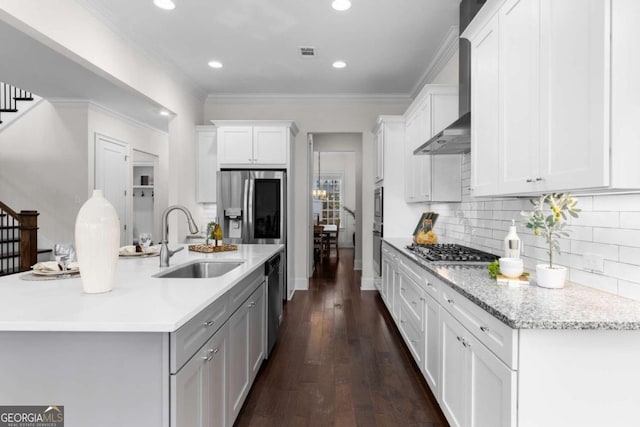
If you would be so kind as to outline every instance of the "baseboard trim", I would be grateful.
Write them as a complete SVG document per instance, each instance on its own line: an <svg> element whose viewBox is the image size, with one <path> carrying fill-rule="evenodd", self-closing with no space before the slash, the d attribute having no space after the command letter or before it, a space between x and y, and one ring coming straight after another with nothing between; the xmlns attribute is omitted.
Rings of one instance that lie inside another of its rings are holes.
<svg viewBox="0 0 640 427"><path fill-rule="evenodd" d="M295 290L308 290L309 288L309 279L307 278L295 278L294 281L295 286Z"/></svg>
<svg viewBox="0 0 640 427"><path fill-rule="evenodd" d="M373 278L361 278L361 283L360 290L378 290L375 286L375 282Z"/></svg>

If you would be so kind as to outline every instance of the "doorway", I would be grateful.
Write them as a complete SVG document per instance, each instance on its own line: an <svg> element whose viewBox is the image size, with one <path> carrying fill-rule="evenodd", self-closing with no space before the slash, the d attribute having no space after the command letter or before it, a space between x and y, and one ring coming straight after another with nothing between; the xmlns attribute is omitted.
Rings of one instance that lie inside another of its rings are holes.
<svg viewBox="0 0 640 427"><path fill-rule="evenodd" d="M106 199L111 203L117 212L120 223L120 245L123 246L131 239L127 236L128 206L127 190L129 185L129 144L98 134L95 135L95 177L94 188L102 190Z"/></svg>
<svg viewBox="0 0 640 427"><path fill-rule="evenodd" d="M314 225L319 220L328 225L338 225L337 246L344 248L354 248L354 269L361 269L362 261L361 237L362 187L362 133L309 133L308 138L308 167L309 197L307 221L309 226L308 277L312 276L316 261L314 243ZM323 253L337 256L337 249Z"/></svg>

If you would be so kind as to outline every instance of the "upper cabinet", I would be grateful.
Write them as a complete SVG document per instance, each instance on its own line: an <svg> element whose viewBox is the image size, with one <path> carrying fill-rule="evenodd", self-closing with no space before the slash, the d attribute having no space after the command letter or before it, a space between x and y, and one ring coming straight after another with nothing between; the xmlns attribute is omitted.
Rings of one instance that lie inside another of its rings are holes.
<svg viewBox="0 0 640 427"><path fill-rule="evenodd" d="M216 136L216 128L213 126L196 126L196 201L200 203L216 203L216 175L218 170Z"/></svg>
<svg viewBox="0 0 640 427"><path fill-rule="evenodd" d="M632 110L637 118L640 109L630 93L638 93L639 86L636 77L640 71L640 57L630 54L629 40L640 39L640 29L624 17L640 15L640 3L629 0L615 1L615 8L608 0L489 0L474 19L462 36L470 40L472 49L471 189L474 196L507 195L573 190L640 188L640 173L630 160L640 155L637 133L626 123Z"/></svg>
<svg viewBox="0 0 640 427"><path fill-rule="evenodd" d="M461 175L462 155L413 155L414 150L458 118L458 90L457 85L426 85L405 113L405 139L404 150L405 154L404 185L405 201L409 203L435 201L461 201Z"/></svg>
<svg viewBox="0 0 640 427"><path fill-rule="evenodd" d="M272 121L217 121L213 121L217 128L218 162L221 167L248 167L285 168L289 163L291 156L292 141L297 133L297 128L294 122Z"/></svg>

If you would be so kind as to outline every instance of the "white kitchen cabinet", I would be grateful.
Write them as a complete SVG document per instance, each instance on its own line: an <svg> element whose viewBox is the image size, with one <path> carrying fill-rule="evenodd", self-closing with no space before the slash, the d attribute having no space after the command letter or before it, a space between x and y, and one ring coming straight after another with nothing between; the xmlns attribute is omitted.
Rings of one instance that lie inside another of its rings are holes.
<svg viewBox="0 0 640 427"><path fill-rule="evenodd" d="M470 40L472 48L471 65L471 176L471 194L475 196L484 196L498 193L499 143L499 110L500 106L499 97L500 92L499 35L498 17L496 16L481 30L477 37Z"/></svg>
<svg viewBox="0 0 640 427"><path fill-rule="evenodd" d="M171 376L172 403L171 408L171 425L183 427L226 427L226 394L227 344L228 330L225 325L215 333L210 339L180 370L177 374Z"/></svg>
<svg viewBox="0 0 640 427"><path fill-rule="evenodd" d="M451 85L426 85L405 113L405 172L404 177L405 201L409 203L431 201L461 201L461 155L414 155L413 151L434 135L458 118L458 97L457 86Z"/></svg>
<svg viewBox="0 0 640 427"><path fill-rule="evenodd" d="M217 128L218 162L221 167L252 167L283 168L288 167L291 157L292 142L297 132L297 128L294 122L284 121L250 121L232 120L222 121L217 120L213 121Z"/></svg>
<svg viewBox="0 0 640 427"><path fill-rule="evenodd" d="M640 38L640 28L629 24L627 17L639 12L638 3L601 0L569 0L560 2L551 0L489 0L462 35L472 42L472 141L471 184L474 195L514 195L546 192L640 188L640 174L628 159L640 154L635 138L628 128L616 126L631 111L637 111L637 102L625 93L612 91L618 84L613 75L625 76L636 75L640 68L640 59L629 57L626 42Z"/></svg>
<svg viewBox="0 0 640 427"><path fill-rule="evenodd" d="M196 201L200 203L216 203L216 191L217 193L216 178L218 169L216 134L216 130L214 126L196 126Z"/></svg>
<svg viewBox="0 0 640 427"><path fill-rule="evenodd" d="M440 382L440 356L441 351L440 336L440 315L439 317L440 306L432 296L426 293L424 297L424 348L423 352L424 356L422 370L424 376L431 390L438 391Z"/></svg>
<svg viewBox="0 0 640 427"><path fill-rule="evenodd" d="M451 426L460 427L469 426L504 427L516 425L516 372L511 370L494 355L459 322L446 311L442 310L440 316L441 334L442 332L441 406Z"/></svg>
<svg viewBox="0 0 640 427"><path fill-rule="evenodd" d="M229 351L227 393L228 415L231 424L236 419L248 394L253 380L264 358L264 350L265 346L264 339L265 318L258 319L258 315L265 313L265 283L263 282L238 308L229 320Z"/></svg>
<svg viewBox="0 0 640 427"><path fill-rule="evenodd" d="M383 181L384 177L384 122L378 128L375 137L375 147L374 151L375 157L374 172L374 182L377 183Z"/></svg>
<svg viewBox="0 0 640 427"><path fill-rule="evenodd" d="M249 339L249 359L251 371L251 382L255 379L265 357L266 343L266 324L265 320L267 315L266 298L266 284L258 288L248 300L248 304L251 309L249 315L249 321L250 325L249 330L250 334Z"/></svg>

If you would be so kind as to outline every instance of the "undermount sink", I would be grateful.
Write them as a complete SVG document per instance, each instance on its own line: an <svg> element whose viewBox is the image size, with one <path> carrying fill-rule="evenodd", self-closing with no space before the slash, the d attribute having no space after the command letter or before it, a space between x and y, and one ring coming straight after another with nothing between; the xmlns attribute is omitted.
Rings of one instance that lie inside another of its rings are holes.
<svg viewBox="0 0 640 427"><path fill-rule="evenodd" d="M218 277L223 275L242 265L244 261L223 261L201 260L197 260L171 268L156 274L152 277L161 278L209 278Z"/></svg>

